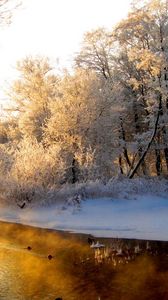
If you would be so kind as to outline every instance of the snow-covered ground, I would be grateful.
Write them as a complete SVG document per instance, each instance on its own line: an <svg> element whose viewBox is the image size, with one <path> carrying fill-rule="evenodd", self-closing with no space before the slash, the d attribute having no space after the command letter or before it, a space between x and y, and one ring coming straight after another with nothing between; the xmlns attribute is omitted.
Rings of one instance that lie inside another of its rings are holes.
<svg viewBox="0 0 168 300"><path fill-rule="evenodd" d="M53 204L48 206L27 208L21 209L19 207L10 209L0 205L0 220L25 224L39 227L62 230L91 234L98 237L107 237L132 238L154 240L163 240L168 241L168 197L148 195L145 195L139 195L130 199L115 199L111 198L89 199L82 201L80 208L76 208L69 206L63 209L60 205Z"/></svg>

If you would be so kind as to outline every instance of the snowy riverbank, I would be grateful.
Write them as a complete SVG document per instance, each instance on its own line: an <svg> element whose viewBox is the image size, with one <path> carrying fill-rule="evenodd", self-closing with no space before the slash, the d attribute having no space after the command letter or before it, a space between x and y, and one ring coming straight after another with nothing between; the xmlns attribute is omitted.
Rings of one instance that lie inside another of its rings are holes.
<svg viewBox="0 0 168 300"><path fill-rule="evenodd" d="M146 194L133 197L129 200L125 199L101 198L97 199L89 199L82 201L80 207L76 208L69 206L66 209L60 205L53 204L48 206L27 208L21 209L18 207L10 209L3 206L0 207L0 220L5 221L25 224L39 227L62 230L84 233L91 234L98 237L139 238L137 239L159 240L163 240L168 241L168 197L148 195Z"/></svg>

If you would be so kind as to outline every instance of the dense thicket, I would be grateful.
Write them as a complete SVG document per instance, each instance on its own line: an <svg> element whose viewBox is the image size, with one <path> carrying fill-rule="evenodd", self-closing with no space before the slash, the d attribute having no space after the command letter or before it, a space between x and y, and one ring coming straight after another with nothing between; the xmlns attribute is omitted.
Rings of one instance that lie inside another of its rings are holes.
<svg viewBox="0 0 168 300"><path fill-rule="evenodd" d="M125 19L110 31L101 28L85 34L81 50L75 58L73 72L56 75L47 58L29 57L18 63L18 69L21 75L14 83L9 93L11 101L10 113L8 118L2 119L0 125L1 179L5 190L5 181L10 188L9 194L16 195L19 189L28 201L36 190L44 189L48 191L59 187L66 183L73 183L100 179L107 182L111 177L122 174L130 178L137 176L167 175L168 169L168 4L166 0L154 0L146 2L140 1L132 6L132 10Z"/></svg>

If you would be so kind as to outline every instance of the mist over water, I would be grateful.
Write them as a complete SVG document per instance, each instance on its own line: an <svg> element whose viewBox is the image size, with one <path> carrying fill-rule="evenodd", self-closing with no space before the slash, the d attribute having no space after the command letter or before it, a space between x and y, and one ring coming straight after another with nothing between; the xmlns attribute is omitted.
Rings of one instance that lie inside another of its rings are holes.
<svg viewBox="0 0 168 300"><path fill-rule="evenodd" d="M99 242L104 244L105 248L97 250L92 249L88 243L88 236L71 234L64 232L60 232L1 222L0 241L0 299L11 300L36 300L34 299L54 300L58 297L62 297L63 300L82 300L86 299L93 300L129 299L127 300L140 299L168 299L167 283L168 277L168 244L165 242L150 242L150 253L146 253L146 241L107 239L100 239ZM121 256L114 260L114 258L106 253L116 245L121 249L133 249L138 246L144 251L131 257L130 261Z"/></svg>

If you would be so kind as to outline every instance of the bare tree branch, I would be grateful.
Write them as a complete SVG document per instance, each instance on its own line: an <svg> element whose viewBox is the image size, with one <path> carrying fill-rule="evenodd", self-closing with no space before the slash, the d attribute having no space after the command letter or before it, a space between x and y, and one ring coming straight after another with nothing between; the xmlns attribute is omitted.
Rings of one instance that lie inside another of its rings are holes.
<svg viewBox="0 0 168 300"><path fill-rule="evenodd" d="M0 0L0 26L4 25L9 24L11 23L12 15L13 15L13 11L18 8L21 4L22 3L21 0Z"/></svg>

